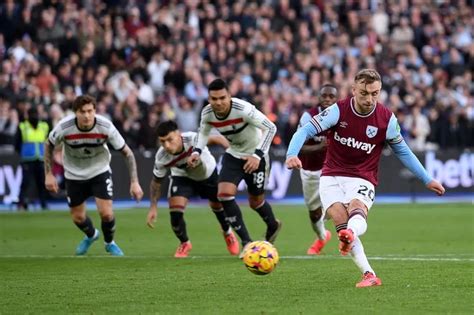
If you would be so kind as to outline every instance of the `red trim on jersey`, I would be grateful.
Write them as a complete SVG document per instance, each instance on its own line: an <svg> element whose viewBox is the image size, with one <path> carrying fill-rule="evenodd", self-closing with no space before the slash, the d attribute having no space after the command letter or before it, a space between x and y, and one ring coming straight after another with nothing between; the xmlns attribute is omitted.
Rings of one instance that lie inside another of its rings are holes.
<svg viewBox="0 0 474 315"><path fill-rule="evenodd" d="M80 134L76 134L66 135L65 138L66 140L70 140L89 139L107 139L108 137L107 135L98 133L82 133Z"/></svg>
<svg viewBox="0 0 474 315"><path fill-rule="evenodd" d="M175 209L184 210L185 208L185 206L181 205L170 205L169 208L171 209Z"/></svg>
<svg viewBox="0 0 474 315"><path fill-rule="evenodd" d="M239 118L235 119L232 119L220 122L209 122L209 124L216 128L224 127L227 126L236 124L241 123L244 121L243 118Z"/></svg>
<svg viewBox="0 0 474 315"><path fill-rule="evenodd" d="M188 150L182 153L177 157L165 165L165 167L172 167L179 161L188 156L192 153L193 149L193 147L190 147Z"/></svg>

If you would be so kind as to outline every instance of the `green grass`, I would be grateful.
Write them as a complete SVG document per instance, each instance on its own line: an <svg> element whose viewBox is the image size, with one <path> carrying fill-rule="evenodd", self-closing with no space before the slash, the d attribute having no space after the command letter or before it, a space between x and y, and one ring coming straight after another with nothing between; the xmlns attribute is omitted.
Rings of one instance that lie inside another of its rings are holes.
<svg viewBox="0 0 474 315"><path fill-rule="evenodd" d="M362 239L372 265L383 281L383 287L360 289L353 287L361 276L351 260L338 255L336 239L331 240L322 256L304 259L306 250L314 238L304 207L294 206L275 206L275 213L285 223L276 244L282 259L276 270L268 276L256 276L247 271L239 259L228 255L216 220L210 211L200 208L189 208L186 213L188 233L193 243L192 258L179 260L171 258L178 244L169 225L169 216L165 208L161 210L156 228L152 230L145 227L146 209L116 211L117 227L116 240L127 256L123 258L107 257L102 242L95 243L86 257L73 257L73 252L82 235L72 223L67 212L15 213L0 214L0 314L49 313L106 313L215 314L236 313L263 314L358 314L377 313L418 314L423 313L466 314L474 312L474 212L471 205L444 204L440 205L378 205L371 210L368 233ZM244 208L244 215L254 239L262 238L264 226L253 211ZM89 211L96 225L100 226L97 213Z"/></svg>

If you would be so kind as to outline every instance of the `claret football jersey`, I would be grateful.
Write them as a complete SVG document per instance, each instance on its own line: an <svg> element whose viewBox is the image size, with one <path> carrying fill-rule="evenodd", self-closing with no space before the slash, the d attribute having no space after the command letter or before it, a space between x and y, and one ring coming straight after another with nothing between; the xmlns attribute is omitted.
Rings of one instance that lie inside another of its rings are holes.
<svg viewBox="0 0 474 315"><path fill-rule="evenodd" d="M328 129L331 130L330 137L330 143L322 171L322 175L333 176L340 176L357 177L365 179L377 186L378 165L383 148L386 142L393 144L403 141L396 117L392 112L381 103L377 103L373 110L369 113L365 115L360 114L355 110L354 103L354 98L348 98L337 102L312 118L310 122L314 126L318 133Z"/></svg>

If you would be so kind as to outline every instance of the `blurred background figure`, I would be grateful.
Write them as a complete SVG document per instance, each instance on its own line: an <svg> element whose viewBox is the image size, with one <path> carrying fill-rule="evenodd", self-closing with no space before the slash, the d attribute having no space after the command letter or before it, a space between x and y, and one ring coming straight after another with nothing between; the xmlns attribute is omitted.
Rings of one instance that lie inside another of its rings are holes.
<svg viewBox="0 0 474 315"><path fill-rule="evenodd" d="M11 109L11 105L9 100L0 97L0 153L14 152L15 136L17 132L18 124L18 115L16 110Z"/></svg>
<svg viewBox="0 0 474 315"><path fill-rule="evenodd" d="M26 119L19 124L16 146L17 151L20 156L23 176L22 181L18 205L18 210L28 210L29 199L31 194L30 188L35 185L42 210L47 210L47 193L44 184L44 142L46 141L49 131L49 127L47 123L39 119L38 111L34 106L28 110Z"/></svg>
<svg viewBox="0 0 474 315"><path fill-rule="evenodd" d="M422 113L420 107L416 106L413 106L411 114L407 116L404 122L404 127L408 132L408 143L411 148L415 151L421 151L425 150L427 137L430 133L430 126L428 118Z"/></svg>

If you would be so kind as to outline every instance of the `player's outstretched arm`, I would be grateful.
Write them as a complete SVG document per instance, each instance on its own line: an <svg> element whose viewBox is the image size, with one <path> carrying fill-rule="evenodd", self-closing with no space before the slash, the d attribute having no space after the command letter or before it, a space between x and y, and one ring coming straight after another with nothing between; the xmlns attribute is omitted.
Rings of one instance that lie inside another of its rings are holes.
<svg viewBox="0 0 474 315"><path fill-rule="evenodd" d="M302 164L300 159L296 156L291 156L286 158L285 164L288 169L300 169L302 168Z"/></svg>
<svg viewBox="0 0 474 315"><path fill-rule="evenodd" d="M53 193L57 193L59 189L56 178L55 177L52 172L54 146L48 141L50 140L46 140L45 145L44 160L45 182L45 186L47 190L53 192Z"/></svg>
<svg viewBox="0 0 474 315"><path fill-rule="evenodd" d="M406 143L400 133L400 128L397 120L394 114L392 114L387 131L387 141L389 145L393 151L399 159L419 180L421 180L426 187L440 196L445 193L445 188L437 181L432 178L431 177L415 155Z"/></svg>
<svg viewBox="0 0 474 315"><path fill-rule="evenodd" d="M143 192L138 180L136 161L134 155L132 151L128 146L129 145L125 145L123 149L121 151L125 158L127 163L131 183L130 186L130 193L133 199L134 198L138 202L142 199L143 195Z"/></svg>
<svg viewBox="0 0 474 315"><path fill-rule="evenodd" d="M207 145L219 145L226 149L229 147L229 142L224 136L218 135L210 135L208 139Z"/></svg>
<svg viewBox="0 0 474 315"><path fill-rule="evenodd" d="M194 151L187 159L187 163L188 167L193 168L197 166L200 160L200 151Z"/></svg>
<svg viewBox="0 0 474 315"><path fill-rule="evenodd" d="M302 153L307 153L316 152L324 150L327 146L327 140L324 138L320 143L316 144L304 144L300 151Z"/></svg>
<svg viewBox="0 0 474 315"><path fill-rule="evenodd" d="M199 163L200 159L200 155L205 146L207 145L210 134L211 129L210 125L206 123L207 116L204 109L201 115L201 123L199 129L197 133L197 137L195 141L193 152L187 159L187 163L188 167L192 168L196 167Z"/></svg>
<svg viewBox="0 0 474 315"><path fill-rule="evenodd" d="M302 166L301 162L297 156L299 153L302 147L308 138L312 136L317 132L314 127L310 122L301 128L297 130L297 131L293 136L291 140L286 154L287 158L285 163L288 169L293 169L295 168L299 170Z"/></svg>
<svg viewBox="0 0 474 315"><path fill-rule="evenodd" d="M445 189L439 182L435 180L431 180L426 186L428 189L434 192L439 196L441 196L445 193Z"/></svg>
<svg viewBox="0 0 474 315"><path fill-rule="evenodd" d="M388 143L396 155L405 166L419 179L424 183L427 188L435 193L440 196L445 193L445 188L437 181L431 178L421 163L408 146L402 138L401 141L397 143Z"/></svg>
<svg viewBox="0 0 474 315"><path fill-rule="evenodd" d="M150 204L149 211L147 215L147 226L151 228L154 228L154 223L156 223L158 209L157 206L158 201L161 194L161 178L159 178L155 176L154 175L150 183L150 193L149 191L150 197Z"/></svg>

